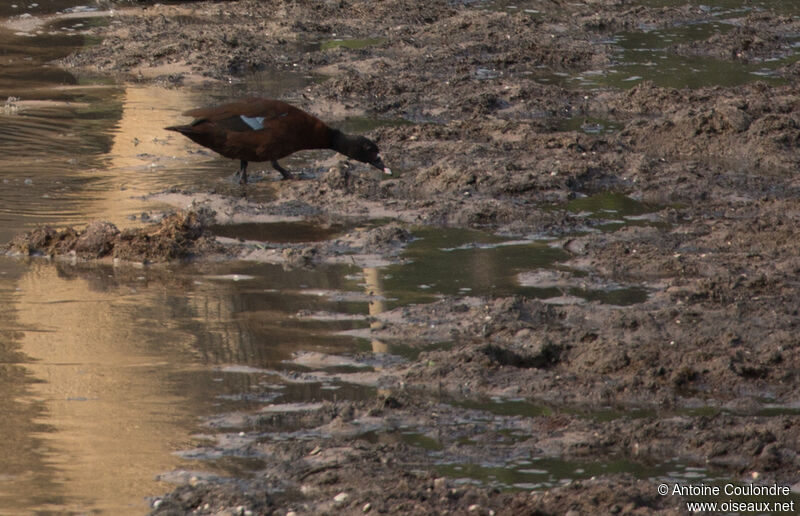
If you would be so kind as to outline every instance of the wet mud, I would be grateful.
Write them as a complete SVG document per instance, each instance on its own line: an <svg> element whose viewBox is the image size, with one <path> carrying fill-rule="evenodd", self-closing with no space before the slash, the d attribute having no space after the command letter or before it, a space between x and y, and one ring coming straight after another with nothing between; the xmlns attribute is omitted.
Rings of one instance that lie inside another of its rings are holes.
<svg viewBox="0 0 800 516"><path fill-rule="evenodd" d="M290 70L325 77L286 94L286 99L331 121L366 116L377 122L365 132L378 143L395 176L384 179L363 165L342 162L340 157L316 154L299 181L279 181L275 172L256 173L246 189L153 192L152 198L180 207L193 202L207 217L192 212L166 217L158 226L125 232L98 222L83 231L39 229L10 243L11 251L144 261L225 256L311 269L325 263L351 263L365 267L402 262L418 228L472 228L511 239L543 238L563 256L558 268L523 275L519 283L564 293L544 300L522 295L441 295L431 302L390 307L354 334L413 349L409 360L372 367L370 375L347 370L336 377L377 388L376 401L325 403L293 415L294 438L274 439L290 416L249 415L250 431L242 439L210 444L217 452L259 458L264 467L249 478L183 478L174 492L153 499L153 513L353 514L360 513L581 514L596 510L636 514L683 514L683 498L659 496L646 466L674 462L702 470L706 478L800 486L800 421L797 417L800 381L798 252L800 105L797 58L798 19L775 9L704 8L679 2L531 1L512 9L501 2L267 2L243 0L118 8L105 24L88 29L103 41L60 60L59 65L88 74L112 74L124 80L153 81L175 89L213 81L242 81L263 70ZM699 76L679 85L615 74L632 34L694 29L689 41L663 45L659 52L723 69L716 83ZM531 490L528 481L462 483L444 464L510 464L521 457L528 461L551 460L634 464ZM319 240L270 242L247 237L213 236L208 226L307 221L337 230ZM648 208L610 221L579 202L609 193ZM634 286L647 294L632 304L593 299L586 290ZM504 413L491 422L471 418L469 407L477 403ZM415 428L421 435L414 444L396 437L402 428Z"/></svg>

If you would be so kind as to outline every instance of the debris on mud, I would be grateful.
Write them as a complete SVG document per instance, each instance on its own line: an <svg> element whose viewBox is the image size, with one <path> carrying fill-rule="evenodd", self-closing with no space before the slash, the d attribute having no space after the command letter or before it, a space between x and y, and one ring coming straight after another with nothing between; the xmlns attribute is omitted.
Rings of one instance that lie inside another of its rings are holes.
<svg viewBox="0 0 800 516"><path fill-rule="evenodd" d="M93 221L82 232L69 227L60 231L46 225L16 236L6 247L6 253L14 255L42 255L50 257L75 257L86 260L110 258L133 262L156 263L190 258L194 256L225 253L225 249L205 233L206 219L208 215L194 211L185 211L166 216L158 223L150 226L120 230L112 223L101 221Z"/></svg>

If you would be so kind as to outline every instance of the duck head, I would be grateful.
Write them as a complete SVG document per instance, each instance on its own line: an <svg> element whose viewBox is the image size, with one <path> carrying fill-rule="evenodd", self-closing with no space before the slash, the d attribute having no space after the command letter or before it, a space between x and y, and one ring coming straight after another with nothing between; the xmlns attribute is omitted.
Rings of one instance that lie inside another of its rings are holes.
<svg viewBox="0 0 800 516"><path fill-rule="evenodd" d="M387 174L392 174L392 172L383 162L376 144L366 137L345 134L338 130L334 130L332 140L332 148L337 151L351 158L371 165Z"/></svg>

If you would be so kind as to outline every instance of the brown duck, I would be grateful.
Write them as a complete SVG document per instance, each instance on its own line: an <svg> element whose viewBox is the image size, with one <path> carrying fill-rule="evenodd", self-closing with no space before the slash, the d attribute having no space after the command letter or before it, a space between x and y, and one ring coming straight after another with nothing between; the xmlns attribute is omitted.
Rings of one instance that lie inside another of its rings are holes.
<svg viewBox="0 0 800 516"><path fill-rule="evenodd" d="M353 159L370 164L389 175L392 171L384 165L376 144L363 136L349 135L330 127L316 117L282 101L258 98L250 98L213 107L195 109L187 111L182 115L194 117L194 121L188 125L172 126L165 129L181 133L195 142L229 158L240 160L240 167L237 173L241 184L247 183L247 163L269 161L285 180L293 176L276 161L304 149L332 149Z"/></svg>

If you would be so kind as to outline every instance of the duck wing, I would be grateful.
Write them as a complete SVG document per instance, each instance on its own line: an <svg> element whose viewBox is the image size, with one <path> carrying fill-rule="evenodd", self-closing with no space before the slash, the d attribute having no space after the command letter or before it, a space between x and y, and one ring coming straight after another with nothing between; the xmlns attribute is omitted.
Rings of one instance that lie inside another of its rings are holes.
<svg viewBox="0 0 800 516"><path fill-rule="evenodd" d="M206 122L210 122L217 126L228 130L240 132L262 130L269 121L287 116L294 107L281 101L255 98L257 99L248 99L211 107L194 109L184 112L183 115L195 118L192 126Z"/></svg>

